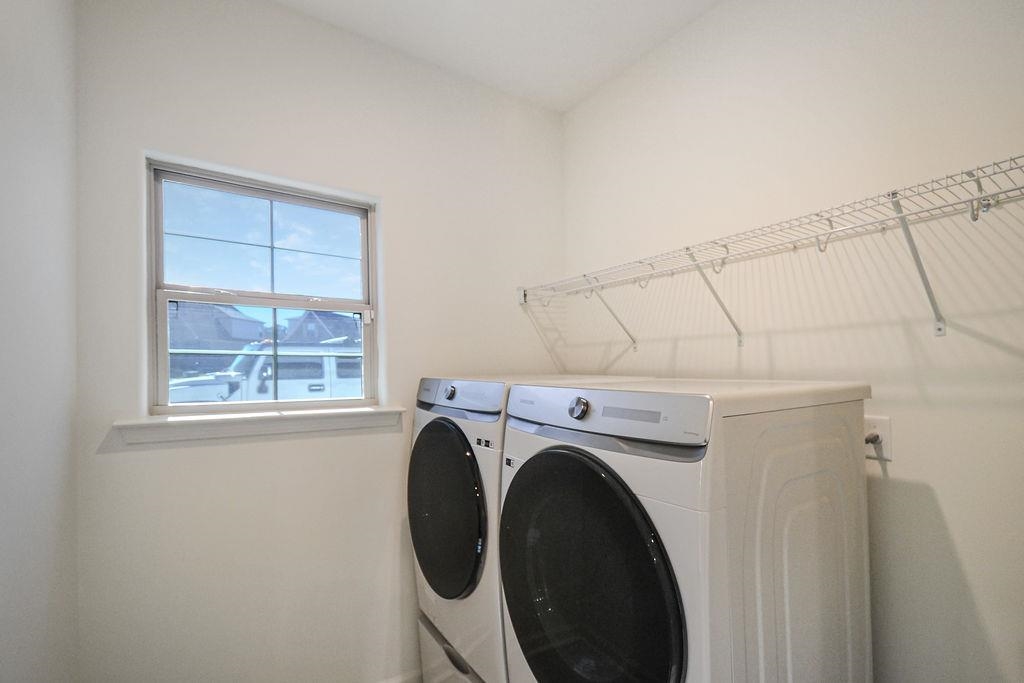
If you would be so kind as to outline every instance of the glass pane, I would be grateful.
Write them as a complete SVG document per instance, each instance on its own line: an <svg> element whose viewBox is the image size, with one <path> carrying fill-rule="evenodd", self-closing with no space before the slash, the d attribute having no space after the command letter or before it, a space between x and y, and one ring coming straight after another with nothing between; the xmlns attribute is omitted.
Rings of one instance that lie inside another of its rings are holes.
<svg viewBox="0 0 1024 683"><path fill-rule="evenodd" d="M323 365L323 390L316 386L317 382L293 383L287 387L283 373L278 384L279 398L299 399L336 398L361 398L363 394L362 369L363 360L362 339L362 316L358 313L339 312L304 309L278 309L277 318L279 365L287 360L296 362L307 361L310 353L320 353L325 361Z"/></svg>
<svg viewBox="0 0 1024 683"><path fill-rule="evenodd" d="M408 472L407 499L410 530L416 558L425 579L436 593L446 599L458 599L468 596L476 587L487 539L486 509L481 494L482 486L480 470L471 445L460 428L445 417L431 421L421 430L413 445Z"/></svg>
<svg viewBox="0 0 1024 683"><path fill-rule="evenodd" d="M274 249L274 292L357 300L363 300L361 260L344 257L329 256L278 249Z"/></svg>
<svg viewBox="0 0 1024 683"><path fill-rule="evenodd" d="M176 234L232 241L262 246L270 246L270 224L271 208L268 200L165 180L162 181L163 223L165 234Z"/></svg>
<svg viewBox="0 0 1024 683"><path fill-rule="evenodd" d="M324 379L324 357L316 357L279 355L277 365L277 378L279 383L289 380Z"/></svg>
<svg viewBox="0 0 1024 683"><path fill-rule="evenodd" d="M357 378L361 379L363 372L363 359L361 355L355 355L347 357L335 357L335 365L336 379L346 379Z"/></svg>
<svg viewBox="0 0 1024 683"><path fill-rule="evenodd" d="M604 681L679 681L685 679L685 621L673 572L657 532L641 504L623 482L597 458L577 450L553 447L534 455L516 471L502 503L500 533L500 566L506 611L536 680L565 682Z"/></svg>
<svg viewBox="0 0 1024 683"><path fill-rule="evenodd" d="M327 399L331 398L330 385L330 378L325 376L325 366L327 358L319 356L279 355L277 361L276 391L278 400L308 400Z"/></svg>
<svg viewBox="0 0 1024 683"><path fill-rule="evenodd" d="M359 259L362 253L361 237L362 227L360 217L352 214L275 201L273 205L273 224L274 246L278 248Z"/></svg>
<svg viewBox="0 0 1024 683"><path fill-rule="evenodd" d="M300 309L278 309L278 338L281 353L288 353L291 346L300 345L323 345L315 347L322 352L326 346L337 347L337 352L357 350L361 353L362 341L362 325L361 314L356 313Z"/></svg>
<svg viewBox="0 0 1024 683"><path fill-rule="evenodd" d="M363 397L362 314L356 313L215 304L173 300L168 302L169 378L169 403L288 400L321 400Z"/></svg>
<svg viewBox="0 0 1024 683"><path fill-rule="evenodd" d="M164 283L216 288L231 290L271 291L270 248L237 244L200 238L164 235Z"/></svg>
<svg viewBox="0 0 1024 683"><path fill-rule="evenodd" d="M168 302L168 346L173 352L207 350L228 351L238 350L259 351L272 354L273 318L273 309L268 307L238 306L172 300ZM260 348L246 348L253 345Z"/></svg>
<svg viewBox="0 0 1024 683"><path fill-rule="evenodd" d="M169 389L168 403L264 400L273 399L273 387L269 376L261 378L273 364L272 322L273 312L272 308L173 301L168 301Z"/></svg>
<svg viewBox="0 0 1024 683"><path fill-rule="evenodd" d="M353 355L348 357L338 356L334 357L335 365L335 376L332 383L332 398L364 398L363 375L363 359L360 352L359 356Z"/></svg>

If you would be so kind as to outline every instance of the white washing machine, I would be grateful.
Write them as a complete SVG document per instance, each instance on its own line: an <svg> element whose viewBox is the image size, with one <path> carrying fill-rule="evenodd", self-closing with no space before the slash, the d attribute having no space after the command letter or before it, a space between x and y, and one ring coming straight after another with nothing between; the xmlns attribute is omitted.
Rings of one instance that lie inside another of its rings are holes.
<svg viewBox="0 0 1024 683"><path fill-rule="evenodd" d="M863 457L863 401L871 392L864 384L658 380L600 388L512 387L509 398L499 542L509 680L513 683L660 681L870 681L872 676L870 637L865 468Z"/></svg>
<svg viewBox="0 0 1024 683"><path fill-rule="evenodd" d="M417 563L416 574L420 611L420 648L425 683L480 681L499 683L507 680L502 624L496 541L499 513L501 462L507 394L510 381L556 384L620 382L630 378L616 377L547 376L494 379L460 379L422 378L419 387L407 486L409 526Z"/></svg>

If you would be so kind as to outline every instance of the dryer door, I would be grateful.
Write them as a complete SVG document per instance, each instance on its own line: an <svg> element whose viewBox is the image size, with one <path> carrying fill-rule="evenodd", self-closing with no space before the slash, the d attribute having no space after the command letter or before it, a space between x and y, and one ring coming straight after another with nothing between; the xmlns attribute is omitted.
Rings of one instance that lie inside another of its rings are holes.
<svg viewBox="0 0 1024 683"><path fill-rule="evenodd" d="M421 570L428 584L440 596L449 599L463 598L472 593L479 580L486 541L486 510L480 470L470 443L460 428L448 418L437 418L428 423L420 432L414 444L410 460L407 492L410 529L415 553Z"/></svg>
<svg viewBox="0 0 1024 683"><path fill-rule="evenodd" d="M612 470L589 453L570 447L562 446L543 450L522 464L509 485L502 507L499 544L501 571L506 608L520 646L535 677L540 682L682 681L686 670L686 642L685 621L675 579L659 536L640 502Z"/></svg>

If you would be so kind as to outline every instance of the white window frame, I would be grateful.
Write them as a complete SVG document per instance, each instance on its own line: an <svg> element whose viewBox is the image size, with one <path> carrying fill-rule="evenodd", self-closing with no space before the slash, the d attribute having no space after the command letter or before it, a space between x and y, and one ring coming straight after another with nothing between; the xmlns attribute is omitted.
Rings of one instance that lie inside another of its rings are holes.
<svg viewBox="0 0 1024 683"><path fill-rule="evenodd" d="M262 411L335 409L378 405L378 350L376 329L375 205L331 192L309 190L282 182L258 179L151 158L146 159L148 206L148 277L150 374L149 391L150 412L155 415L237 413L249 414ZM163 282L163 217L161 180L165 178L176 178L193 185L318 208L326 208L360 216L363 235L362 261L363 299L356 300L186 286ZM186 301L203 303L348 312L362 314L363 398L305 399L169 404L169 370L168 301Z"/></svg>

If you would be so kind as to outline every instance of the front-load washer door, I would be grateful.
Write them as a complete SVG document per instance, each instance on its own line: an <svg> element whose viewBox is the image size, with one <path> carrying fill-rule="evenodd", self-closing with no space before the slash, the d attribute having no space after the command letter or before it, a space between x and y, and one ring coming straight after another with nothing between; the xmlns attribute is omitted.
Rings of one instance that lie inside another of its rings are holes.
<svg viewBox="0 0 1024 683"><path fill-rule="evenodd" d="M486 511L481 474L474 452L466 436L454 422L446 418L435 418L421 430L414 444L410 459L407 494L410 530L416 557L423 576L433 591L445 599L459 599L470 595L479 581L486 541Z"/></svg>
<svg viewBox="0 0 1024 683"><path fill-rule="evenodd" d="M686 633L682 605L673 573L658 534L644 508L615 472L589 453L561 445L539 452L521 465L511 481L502 505L499 545L500 565L507 611L519 645L532 672L540 683L647 681L663 683L682 681L686 671Z"/></svg>

